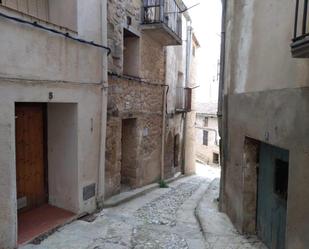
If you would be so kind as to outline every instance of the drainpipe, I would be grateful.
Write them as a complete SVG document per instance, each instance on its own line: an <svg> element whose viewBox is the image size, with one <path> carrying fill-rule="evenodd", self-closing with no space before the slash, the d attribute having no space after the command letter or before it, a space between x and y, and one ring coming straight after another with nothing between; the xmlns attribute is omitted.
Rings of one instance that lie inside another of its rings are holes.
<svg viewBox="0 0 309 249"><path fill-rule="evenodd" d="M107 109L108 87L108 80L107 71L108 63L106 54L102 53L102 75L101 98L102 96L101 103L101 110L100 145L99 165L98 170L98 185L97 189L98 205L100 207L103 205L105 188L104 189L105 181L105 157L106 135ZM101 0L101 26L102 24L101 36L102 44L107 44L107 0Z"/></svg>
<svg viewBox="0 0 309 249"><path fill-rule="evenodd" d="M163 88L163 97L162 118L162 131L161 148L161 180L164 180L164 164L165 146L165 142L166 124L166 110L167 92L167 87L169 86L164 85Z"/></svg>
<svg viewBox="0 0 309 249"><path fill-rule="evenodd" d="M225 175L225 160L227 145L227 118L226 113L227 113L225 100L224 96L225 78L224 80L225 72L225 62L226 30L226 26L227 4L227 0L222 0L222 13L221 36L221 43L220 66L220 76L219 85L218 108L218 113L219 133L221 138L220 141L220 152L221 170L220 193L220 202L219 207L222 212L224 199Z"/></svg>
<svg viewBox="0 0 309 249"><path fill-rule="evenodd" d="M187 37L186 38L186 55L185 74L185 87L189 87L190 68L191 60L192 31L191 20L192 19L188 18L186 24ZM186 174L185 166L186 160L186 151L187 141L186 137L187 133L187 127L188 117L186 113L184 113L184 120L183 133L183 137L182 152L183 158L182 162L183 166L183 174Z"/></svg>

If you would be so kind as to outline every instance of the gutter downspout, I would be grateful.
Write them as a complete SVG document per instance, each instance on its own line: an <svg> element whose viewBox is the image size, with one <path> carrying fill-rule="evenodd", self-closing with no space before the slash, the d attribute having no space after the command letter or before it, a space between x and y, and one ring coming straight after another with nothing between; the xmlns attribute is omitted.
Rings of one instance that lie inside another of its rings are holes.
<svg viewBox="0 0 309 249"><path fill-rule="evenodd" d="M101 112L100 143L100 148L99 163L98 172L97 203L98 206L101 207L103 206L104 197L105 193L105 158L106 136L107 110L108 86L108 77L107 73L108 69L108 63L107 56L102 52L102 75L101 98ZM101 0L101 28L102 26L101 34L102 44L107 44L107 0Z"/></svg>
<svg viewBox="0 0 309 249"><path fill-rule="evenodd" d="M191 56L192 36L192 25L191 27L192 22L191 19L187 19L186 30L187 34L186 41L187 41L186 46L186 56L185 73L186 71L185 78L185 86L186 88L189 87L190 81L189 83L190 72ZM185 174L187 173L186 170L186 154L187 140L186 136L187 136L187 127L188 118L187 113L184 113L184 117L183 136L182 152L183 158L183 172L181 173Z"/></svg>
<svg viewBox="0 0 309 249"><path fill-rule="evenodd" d="M222 212L224 200L225 176L225 163L227 130L227 120L225 106L226 106L224 94L225 82L225 58L226 50L225 52L226 40L226 29L227 7L227 0L222 0L222 12L221 35L221 43L220 66L220 76L219 85L218 108L218 121L219 125L220 143L220 154L221 170L220 193L220 199L219 208Z"/></svg>
<svg viewBox="0 0 309 249"><path fill-rule="evenodd" d="M164 170L165 146L165 142L166 124L166 110L167 92L167 86L164 86L163 89L163 99L162 116L162 132L161 149L161 180L164 180Z"/></svg>

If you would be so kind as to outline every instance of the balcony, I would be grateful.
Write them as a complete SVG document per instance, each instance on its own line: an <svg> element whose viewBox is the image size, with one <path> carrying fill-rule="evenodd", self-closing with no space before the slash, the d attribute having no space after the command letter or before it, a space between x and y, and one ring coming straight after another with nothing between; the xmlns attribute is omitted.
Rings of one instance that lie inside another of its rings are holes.
<svg viewBox="0 0 309 249"><path fill-rule="evenodd" d="M182 43L182 18L181 9L179 6L179 0L144 0L143 14L142 17L142 29L154 39L160 43L164 46L181 45Z"/></svg>
<svg viewBox="0 0 309 249"><path fill-rule="evenodd" d="M308 18L308 0L296 0L295 16L294 25L294 33L292 41L291 48L292 56L295 58L309 58L309 39Z"/></svg>

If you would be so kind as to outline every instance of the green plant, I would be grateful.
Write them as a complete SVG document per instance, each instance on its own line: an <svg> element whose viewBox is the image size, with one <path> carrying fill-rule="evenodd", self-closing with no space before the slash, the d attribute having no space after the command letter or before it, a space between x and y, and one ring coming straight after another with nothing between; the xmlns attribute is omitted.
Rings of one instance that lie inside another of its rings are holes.
<svg viewBox="0 0 309 249"><path fill-rule="evenodd" d="M159 187L162 188L168 188L168 184L163 180L160 180L159 183Z"/></svg>

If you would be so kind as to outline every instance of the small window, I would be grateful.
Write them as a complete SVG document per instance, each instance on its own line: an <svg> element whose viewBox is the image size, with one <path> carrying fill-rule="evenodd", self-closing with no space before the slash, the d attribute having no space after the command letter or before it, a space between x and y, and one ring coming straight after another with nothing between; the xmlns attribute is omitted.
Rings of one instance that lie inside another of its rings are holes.
<svg viewBox="0 0 309 249"><path fill-rule="evenodd" d="M208 131L203 131L203 145L208 146Z"/></svg>
<svg viewBox="0 0 309 249"><path fill-rule="evenodd" d="M213 163L215 164L219 164L219 154L217 153L213 153Z"/></svg>
<svg viewBox="0 0 309 249"><path fill-rule="evenodd" d="M288 180L289 170L289 166L288 162L283 161L279 159L276 159L275 164L275 172L274 191L275 193L280 199L287 200L288 192Z"/></svg>

